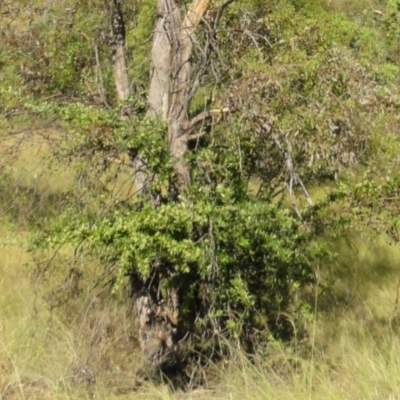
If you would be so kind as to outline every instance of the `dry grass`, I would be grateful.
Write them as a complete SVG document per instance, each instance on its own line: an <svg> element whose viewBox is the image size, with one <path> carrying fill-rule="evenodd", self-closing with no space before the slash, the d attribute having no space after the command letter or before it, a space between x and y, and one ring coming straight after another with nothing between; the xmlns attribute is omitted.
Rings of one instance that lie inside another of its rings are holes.
<svg viewBox="0 0 400 400"><path fill-rule="evenodd" d="M39 399L70 398L110 398L111 393L131 393L139 383L136 373L140 364L134 334L134 323L129 305L119 304L118 299L106 300L101 298L101 293L82 294L70 300L67 306L61 306L55 310L49 311L49 303L43 300L42 295L48 294L47 287L57 285L60 277L56 272L50 283L43 282L38 292L30 270L33 265L26 250L26 234L13 231L11 227L0 231L0 248L1 254L0 309L1 315L0 338L0 398L8 399L21 398L35 398ZM60 292L65 288L59 286ZM60 280L65 285L67 281Z"/></svg>

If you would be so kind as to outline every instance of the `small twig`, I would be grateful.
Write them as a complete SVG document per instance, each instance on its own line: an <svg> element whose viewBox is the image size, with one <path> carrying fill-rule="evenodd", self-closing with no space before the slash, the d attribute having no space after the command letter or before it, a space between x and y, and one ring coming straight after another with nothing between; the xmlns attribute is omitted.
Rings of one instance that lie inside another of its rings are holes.
<svg viewBox="0 0 400 400"><path fill-rule="evenodd" d="M392 325L397 315L399 302L400 294L400 280L399 278L397 285L396 292L396 296L395 305L392 318L391 319L391 325Z"/></svg>
<svg viewBox="0 0 400 400"><path fill-rule="evenodd" d="M248 30L246 30L242 31L243 34L249 36L253 42L256 48L260 51L260 48L256 38L257 37L263 40L268 44L270 48L273 48L272 44L271 44L267 38L267 37L264 36Z"/></svg>
<svg viewBox="0 0 400 400"><path fill-rule="evenodd" d="M372 12L381 16L384 16L385 15L382 11L372 8L372 5L371 8Z"/></svg>
<svg viewBox="0 0 400 400"><path fill-rule="evenodd" d="M87 34L81 31L79 31L79 32L90 44L91 40Z"/></svg>
<svg viewBox="0 0 400 400"><path fill-rule="evenodd" d="M285 161L286 166L290 176L289 181L286 185L288 189L289 195L292 200L292 205L298 217L302 220L301 214L295 202L296 197L294 193L293 186L298 185L301 187L309 206L313 206L313 202L304 184L299 176L296 172L293 164L291 146L287 140L287 148L285 149L281 143L277 135L272 132L272 128L268 124L264 124L263 127L266 131L270 133L273 140L281 152Z"/></svg>
<svg viewBox="0 0 400 400"><path fill-rule="evenodd" d="M108 104L105 94L105 91L103 79L100 62L99 57L98 49L97 45L94 45L95 54L96 60L96 65L97 67L100 84L99 93L102 101L107 108L110 108L109 102Z"/></svg>

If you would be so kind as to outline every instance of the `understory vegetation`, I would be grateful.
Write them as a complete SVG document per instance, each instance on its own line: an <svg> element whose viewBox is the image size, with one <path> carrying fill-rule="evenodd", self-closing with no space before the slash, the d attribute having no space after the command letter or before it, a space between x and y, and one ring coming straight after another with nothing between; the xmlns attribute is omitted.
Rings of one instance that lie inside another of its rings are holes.
<svg viewBox="0 0 400 400"><path fill-rule="evenodd" d="M400 164L400 0L194 0L78 1L74 0L6 1L0 2L0 260L0 398L147 398L400 399L399 318Z"/></svg>

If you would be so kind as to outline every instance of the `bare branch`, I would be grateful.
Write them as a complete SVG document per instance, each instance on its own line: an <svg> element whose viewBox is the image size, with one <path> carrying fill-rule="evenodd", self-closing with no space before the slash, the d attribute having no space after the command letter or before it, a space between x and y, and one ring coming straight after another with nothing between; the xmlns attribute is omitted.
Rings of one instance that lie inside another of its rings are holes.
<svg viewBox="0 0 400 400"><path fill-rule="evenodd" d="M110 106L108 102L106 97L105 90L101 68L99 57L99 54L97 45L94 45L96 63L98 74L100 86L98 89L99 91L100 97L104 105L110 110Z"/></svg>
<svg viewBox="0 0 400 400"><path fill-rule="evenodd" d="M248 36L253 42L256 48L260 51L262 51L261 50L256 38L259 37L257 38L261 39L267 43L270 48L272 48L273 47L267 37L248 30L244 30L243 33L243 34Z"/></svg>
<svg viewBox="0 0 400 400"><path fill-rule="evenodd" d="M221 18L223 14L223 13L228 6L236 0L226 0L221 6L218 11L216 16L214 20L213 30L215 33L217 29Z"/></svg>
<svg viewBox="0 0 400 400"><path fill-rule="evenodd" d="M189 34L193 34L196 30L209 4L209 0L193 0L190 6L182 25L183 29L187 29Z"/></svg>
<svg viewBox="0 0 400 400"><path fill-rule="evenodd" d="M292 204L295 211L299 218L302 220L301 214L295 202L296 197L294 193L294 186L299 185L303 192L310 207L313 205L313 201L306 188L303 182L295 170L292 158L292 152L290 143L288 141L287 143L286 149L282 144L279 138L276 134L272 132L272 128L267 124L263 124L263 128L269 133L270 133L273 140L281 152L285 161L286 166L290 176L289 181L286 185L288 189L289 195L292 200Z"/></svg>
<svg viewBox="0 0 400 400"><path fill-rule="evenodd" d="M381 16L384 16L385 15L382 11L375 9L371 6L371 8L372 12Z"/></svg>
<svg viewBox="0 0 400 400"><path fill-rule="evenodd" d="M197 140L203 137L207 134L207 132L203 132L205 131L201 132L191 135L187 136L187 140L190 141Z"/></svg>
<svg viewBox="0 0 400 400"><path fill-rule="evenodd" d="M227 107L223 107L225 108L208 110L202 112L196 116L191 120L189 124L188 131L191 131L197 124L202 123L206 120L205 119L209 118L213 115L218 114L222 114L231 112L231 110Z"/></svg>
<svg viewBox="0 0 400 400"><path fill-rule="evenodd" d="M208 25L208 31L207 40L202 52L203 54L203 62L192 85L192 87L189 96L190 100L193 97L197 90L200 85L201 78L205 75L211 62L211 57L212 51L218 52L217 45L216 46L217 41L216 37L218 26L224 11L229 5L236 0L226 0L219 8L213 23L213 26Z"/></svg>

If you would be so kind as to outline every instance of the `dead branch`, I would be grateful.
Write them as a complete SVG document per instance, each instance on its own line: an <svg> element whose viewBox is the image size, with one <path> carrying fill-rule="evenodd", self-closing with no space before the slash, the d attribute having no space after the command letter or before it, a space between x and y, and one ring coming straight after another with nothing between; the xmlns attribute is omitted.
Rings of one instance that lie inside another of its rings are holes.
<svg viewBox="0 0 400 400"><path fill-rule="evenodd" d="M219 114L223 114L231 112L231 111L228 107L224 107L224 108L208 110L202 112L196 116L190 121L188 129L189 133L197 124L202 123L207 119L214 115Z"/></svg>
<svg viewBox="0 0 400 400"><path fill-rule="evenodd" d="M98 47L97 45L94 45L95 55L96 61L96 65L98 73L99 80L100 86L98 89L99 91L100 97L104 105L110 110L110 106L107 100L105 93L105 88L101 68L99 56Z"/></svg>
<svg viewBox="0 0 400 400"><path fill-rule="evenodd" d="M396 291L396 295L395 304L394 308L393 315L390 322L392 326L397 316L399 303L400 293L400 279L399 279L397 284Z"/></svg>
<svg viewBox="0 0 400 400"><path fill-rule="evenodd" d="M197 140L203 137L207 134L207 132L203 132L205 131L201 132L191 135L190 135L185 138L189 141Z"/></svg>
<svg viewBox="0 0 400 400"><path fill-rule="evenodd" d="M187 29L189 34L191 34L195 32L199 24L201 19L205 12L209 4L209 0L193 0L192 4L191 4L183 22L182 27L183 29Z"/></svg>
<svg viewBox="0 0 400 400"><path fill-rule="evenodd" d="M228 6L236 0L226 0L219 8L213 22L212 27L204 21L208 27L207 39L202 51L203 55L203 62L199 69L195 78L189 95L189 100L193 97L201 83L201 78L205 75L209 68L211 62L211 58L212 52L218 53L217 40L216 38L217 34L217 30L223 13ZM213 68L212 69L215 75L215 72Z"/></svg>
<svg viewBox="0 0 400 400"><path fill-rule="evenodd" d="M385 15L382 11L372 8L372 5L371 8L372 12L381 16L384 16Z"/></svg>
<svg viewBox="0 0 400 400"><path fill-rule="evenodd" d="M306 188L303 182L295 170L292 158L292 151L290 143L287 140L287 144L286 148L283 146L279 138L276 134L272 132L272 128L267 124L263 124L263 128L270 134L274 142L281 152L286 164L287 170L290 176L289 181L287 184L289 195L292 200L292 204L294 209L301 221L302 219L301 214L295 202L296 197L294 193L294 186L296 185L300 186L310 207L313 205L313 201Z"/></svg>

